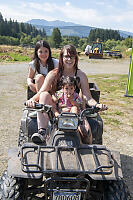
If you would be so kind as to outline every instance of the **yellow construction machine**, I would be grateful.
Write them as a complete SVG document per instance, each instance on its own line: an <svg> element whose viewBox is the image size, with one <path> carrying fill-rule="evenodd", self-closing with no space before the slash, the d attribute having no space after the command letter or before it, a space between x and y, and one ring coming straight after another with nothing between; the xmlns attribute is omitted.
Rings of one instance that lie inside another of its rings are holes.
<svg viewBox="0 0 133 200"><path fill-rule="evenodd" d="M102 58L103 56L103 52L102 43L100 42L93 42L91 49L89 53L89 58Z"/></svg>

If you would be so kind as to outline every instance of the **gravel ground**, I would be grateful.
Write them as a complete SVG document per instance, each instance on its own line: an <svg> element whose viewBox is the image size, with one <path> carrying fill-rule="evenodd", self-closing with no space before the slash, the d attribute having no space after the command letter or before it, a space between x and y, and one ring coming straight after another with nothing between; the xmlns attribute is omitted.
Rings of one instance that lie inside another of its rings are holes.
<svg viewBox="0 0 133 200"><path fill-rule="evenodd" d="M25 86L28 68L28 63L15 63L13 64L0 64L0 117L1 121L0 126L0 173L1 174L7 165L7 160L8 148L15 146L17 146L18 135L22 110L24 108L23 104L26 99L26 91ZM125 179L133 197L133 191L132 193L133 185L133 135L129 136L124 134L123 133L120 139L117 135L117 132L110 130L105 125L103 138L104 140L104 144L109 148L121 152L121 157L123 173ZM82 70L88 74L128 74L129 68L129 59L116 59L112 60L108 59L96 60L91 60L91 61L86 58L83 62L81 59L79 65Z"/></svg>

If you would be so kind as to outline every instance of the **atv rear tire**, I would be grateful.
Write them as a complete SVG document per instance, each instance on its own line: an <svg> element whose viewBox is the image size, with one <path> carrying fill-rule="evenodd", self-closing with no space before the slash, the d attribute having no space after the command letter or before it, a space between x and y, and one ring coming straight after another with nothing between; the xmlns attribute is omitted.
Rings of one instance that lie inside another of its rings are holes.
<svg viewBox="0 0 133 200"><path fill-rule="evenodd" d="M107 185L107 183L105 183L105 189L104 200L131 200L131 196L130 195L127 187L123 180L119 180L115 181L109 181Z"/></svg>
<svg viewBox="0 0 133 200"><path fill-rule="evenodd" d="M0 195L0 199L3 200L23 200L25 199L24 194L25 196L24 192L25 194L24 188L26 185L26 181L18 178L14 178L14 177L8 175L7 171L4 171L4 172L1 178L1 182Z"/></svg>

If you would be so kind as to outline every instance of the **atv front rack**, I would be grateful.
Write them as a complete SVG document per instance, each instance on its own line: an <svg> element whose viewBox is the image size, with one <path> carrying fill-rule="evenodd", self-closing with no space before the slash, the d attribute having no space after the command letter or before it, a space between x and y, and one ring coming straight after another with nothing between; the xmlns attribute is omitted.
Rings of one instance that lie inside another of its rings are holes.
<svg viewBox="0 0 133 200"><path fill-rule="evenodd" d="M105 146L97 145L85 145L82 147L77 148L64 146L57 146L53 147L49 146L41 146L33 145L29 143L25 143L21 148L21 167L23 172L28 173L44 173L42 174L51 173L80 173L108 175L112 173L112 170L114 166L114 162L112 158L111 153Z"/></svg>

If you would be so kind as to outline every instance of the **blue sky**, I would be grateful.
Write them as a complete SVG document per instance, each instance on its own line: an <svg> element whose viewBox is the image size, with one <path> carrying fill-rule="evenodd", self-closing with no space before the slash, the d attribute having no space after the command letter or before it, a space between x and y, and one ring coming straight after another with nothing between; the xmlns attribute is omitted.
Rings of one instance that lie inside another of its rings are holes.
<svg viewBox="0 0 133 200"><path fill-rule="evenodd" d="M133 0L67 0L40 0L0 0L0 11L4 18L17 20L19 22L25 22L32 19L44 19L49 21L56 20L60 20L69 22L73 22L78 24L85 25L102 28L109 28L119 30L123 30L133 32Z"/></svg>

